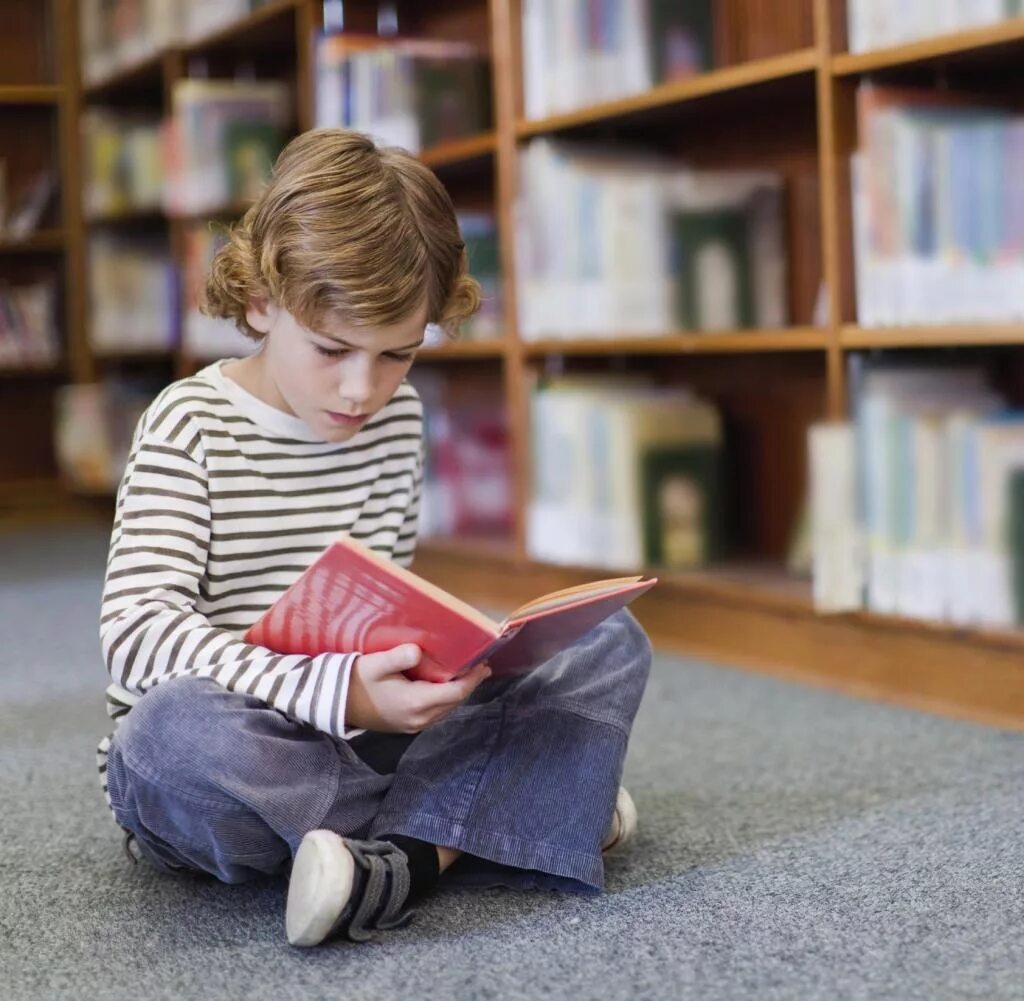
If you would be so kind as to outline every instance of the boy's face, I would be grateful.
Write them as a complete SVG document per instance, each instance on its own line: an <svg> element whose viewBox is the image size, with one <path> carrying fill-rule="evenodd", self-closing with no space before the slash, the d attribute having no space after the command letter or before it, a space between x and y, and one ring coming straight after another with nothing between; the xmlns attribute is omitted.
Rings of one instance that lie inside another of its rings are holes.
<svg viewBox="0 0 1024 1001"><path fill-rule="evenodd" d="M245 314L251 327L267 335L260 351L251 358L263 400L301 419L326 441L343 442L353 437L373 414L380 410L393 396L411 366L417 348L422 345L426 323L426 306L396 325L384 327L352 327L335 320L316 331L303 327L288 311L270 302L251 305Z"/></svg>

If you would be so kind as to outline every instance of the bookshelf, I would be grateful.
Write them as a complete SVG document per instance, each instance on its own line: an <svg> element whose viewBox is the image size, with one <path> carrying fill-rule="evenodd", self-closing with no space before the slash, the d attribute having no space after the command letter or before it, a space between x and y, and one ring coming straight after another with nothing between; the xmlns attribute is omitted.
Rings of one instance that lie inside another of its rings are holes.
<svg viewBox="0 0 1024 1001"><path fill-rule="evenodd" d="M423 351L418 365L441 367L459 380L483 379L503 394L510 424L516 523L508 538L424 539L415 568L452 591L511 606L544 591L591 579L594 567L554 566L529 558L524 523L530 484L529 392L542 372L655 372L669 384L692 385L721 405L743 449L739 499L752 513L735 561L702 573L662 573L663 584L637 603L636 612L661 647L949 712L1024 727L1024 636L1016 632L957 628L868 613L825 616L814 613L809 583L786 572L785 552L807 478L805 434L811 422L847 414L846 358L857 350L1014 349L1024 345L1024 325L861 328L856 317L849 156L856 145L855 88L865 75L943 82L959 72L981 72L995 60L1009 65L1024 52L1024 19L865 53L847 53L844 0L797 0L783 6L736 0L715 3L715 68L690 79L665 83L641 93L534 119L524 117L521 0L405 0L395 5L404 35L473 41L490 52L493 74L494 130L426 150L420 155L447 183L457 206L492 205L497 213L504 288L504 336ZM659 336L521 338L516 293L517 251L513 209L519 182L519 151L531 138L548 137L597 138L620 148L654 150L704 167L772 168L786 182L789 326L710 334L670 330ZM51 107L64 116L71 105L168 109L173 83L188 76L282 78L296 83L295 126L309 128L313 119L313 38L323 19L318 0L270 0L251 14L185 46L153 53L80 89L77 81L52 81L39 73L0 83L0 102ZM245 206L231 205L189 219L150 212L80 221L80 207L32 242L32 258L65 254L74 275L68 286L83 288L85 232L94 227L156 229L168 233L173 255L180 261L183 225L209 218L234 218ZM135 365L186 375L200 364L185 352L96 356L87 349L84 329L69 330L71 373L80 382L106 366ZM373 31L378 5L370 0L345 1L346 30ZM18 393L40 394L45 372L19 381ZM34 18L35 4L21 0L24 18ZM17 250L0 244L0 264ZM0 368L0 396L12 379ZM69 137L67 160L74 163L76 143Z"/></svg>

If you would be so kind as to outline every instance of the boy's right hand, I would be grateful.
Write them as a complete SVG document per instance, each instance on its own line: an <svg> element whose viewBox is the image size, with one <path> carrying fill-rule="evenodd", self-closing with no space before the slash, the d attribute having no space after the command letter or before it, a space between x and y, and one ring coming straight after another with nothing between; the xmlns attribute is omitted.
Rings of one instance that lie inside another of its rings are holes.
<svg viewBox="0 0 1024 1001"><path fill-rule="evenodd" d="M352 668L346 705L346 723L351 727L388 732L416 733L437 721L463 702L492 673L486 664L480 664L456 680L440 683L410 680L403 673L418 664L421 657L420 647L411 643L406 643L386 651L359 655Z"/></svg>

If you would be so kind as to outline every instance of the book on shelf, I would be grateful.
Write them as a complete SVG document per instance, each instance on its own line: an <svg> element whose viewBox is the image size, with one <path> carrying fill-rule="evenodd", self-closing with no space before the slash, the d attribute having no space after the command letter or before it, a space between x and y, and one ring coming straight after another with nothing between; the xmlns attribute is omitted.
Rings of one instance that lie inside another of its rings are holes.
<svg viewBox="0 0 1024 1001"><path fill-rule="evenodd" d="M897 7L888 0L847 0L847 20L848 50L853 53L859 53L882 47L898 45L930 37L974 29L1024 15L1024 2L1017 0L942 0L934 3L914 3Z"/></svg>
<svg viewBox="0 0 1024 1001"><path fill-rule="evenodd" d="M863 581L862 606L880 613L968 626L1007 627L1024 623L1017 618L1016 567L1024 555L1016 549L1014 478L1024 467L1024 416L994 389L983 366L874 363L857 356L851 360L852 420L845 431L833 431L831 450L812 443L812 489L821 500L815 512L827 521L815 527L816 574L825 571L837 580ZM856 481L856 520L852 529L845 483ZM841 590L844 608L853 605L853 583ZM816 577L815 596L837 592ZM855 543L843 542L843 536L855 537ZM830 525L839 537L826 532Z"/></svg>
<svg viewBox="0 0 1024 1001"><path fill-rule="evenodd" d="M56 170L47 168L40 171L34 176L18 198L12 201L2 231L5 237L11 239L23 239L28 237L39 229L47 215L56 202L58 190L58 176Z"/></svg>
<svg viewBox="0 0 1024 1001"><path fill-rule="evenodd" d="M200 363L219 358L243 356L252 353L257 346L256 342L242 333L231 320L206 315L202 312L206 282L213 259L217 251L226 241L226 232L200 221L184 227L181 232L182 262L182 345L188 356Z"/></svg>
<svg viewBox="0 0 1024 1001"><path fill-rule="evenodd" d="M217 210L252 197L269 175L270 167L285 142L291 123L292 111L291 88L285 83L274 81L181 80L175 84L172 97L173 114L164 125L163 148L167 174L165 201L168 212L179 214L194 214Z"/></svg>
<svg viewBox="0 0 1024 1001"><path fill-rule="evenodd" d="M457 216L460 231L465 242L470 275L477 280L481 288L480 309L464 324L461 334L465 339L482 340L500 336L503 328L503 294L497 221L493 212L478 212L458 211Z"/></svg>
<svg viewBox="0 0 1024 1001"><path fill-rule="evenodd" d="M0 280L0 365L7 367L45 365L55 363L60 355L60 338L57 317L57 287L52 279L21 283L10 283Z"/></svg>
<svg viewBox="0 0 1024 1001"><path fill-rule="evenodd" d="M856 94L860 145L851 162L854 251L858 320L863 327L942 323L1015 322L1024 317L1024 191L1016 179L1024 168L1024 116L983 97L952 91L862 84Z"/></svg>
<svg viewBox="0 0 1024 1001"><path fill-rule="evenodd" d="M151 209L159 210L162 204L165 179L162 158L161 119L154 114L117 112L98 108L87 108L81 117L85 182L83 202L86 216L92 216Z"/></svg>
<svg viewBox="0 0 1024 1001"><path fill-rule="evenodd" d="M155 378L108 378L101 382L73 384L59 387L55 402L54 443L58 466L64 479L78 491L94 494L113 494L121 481L129 455L132 437L139 418L162 387Z"/></svg>
<svg viewBox="0 0 1024 1001"><path fill-rule="evenodd" d="M309 568L289 587L245 634L244 640L283 653L314 655L331 652L375 653L413 642L423 651L419 664L405 673L412 679L444 683L486 660L496 676L523 674L541 665L614 613L654 586L658 579L636 576L597 581L543 595L520 607L500 622L344 534L331 543Z"/></svg>
<svg viewBox="0 0 1024 1001"><path fill-rule="evenodd" d="M493 381L457 379L442 369L421 367L410 372L409 381L415 386L424 404L424 470L419 517L420 536L509 538L512 534L514 521L509 420L500 390Z"/></svg>
<svg viewBox="0 0 1024 1001"><path fill-rule="evenodd" d="M487 55L469 43L434 40L326 33L318 39L316 71L316 120L318 127L343 127L369 133L381 144L398 146L413 152L489 130L492 123L490 65Z"/></svg>
<svg viewBox="0 0 1024 1001"><path fill-rule="evenodd" d="M548 337L657 335L680 329L708 332L785 326L788 320L782 180L775 174L761 171L698 171L654 155L629 153L599 145L541 138L532 140L520 153L520 190L515 213L518 237L517 288L521 334L527 341Z"/></svg>
<svg viewBox="0 0 1024 1001"><path fill-rule="evenodd" d="M178 345L180 309L178 290L178 271L172 258L168 234L135 234L127 235L98 231L91 234L88 241L89 339L93 348L99 351L150 350L170 350Z"/></svg>
<svg viewBox="0 0 1024 1001"><path fill-rule="evenodd" d="M685 78L712 68L714 60L713 6L711 0L639 0L633 3L589 4L582 15L577 0L524 0L522 11L522 56L525 117L535 119L643 92L665 81Z"/></svg>
<svg viewBox="0 0 1024 1001"><path fill-rule="evenodd" d="M531 450L531 492L527 506L527 548L532 558L560 564L632 569L649 563L678 569L697 569L720 557L725 549L723 438L721 419L715 407L685 389L658 388L640 376L550 376L532 391L530 402Z"/></svg>

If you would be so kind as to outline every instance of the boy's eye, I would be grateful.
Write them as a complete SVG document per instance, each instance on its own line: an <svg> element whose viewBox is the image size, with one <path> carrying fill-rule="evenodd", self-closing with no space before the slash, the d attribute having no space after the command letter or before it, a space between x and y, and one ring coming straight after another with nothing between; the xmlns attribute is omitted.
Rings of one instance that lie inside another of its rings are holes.
<svg viewBox="0 0 1024 1001"><path fill-rule="evenodd" d="M313 344L314 348L321 356L329 358L336 359L341 357L348 353L348 349L344 348L326 348L317 344ZM412 360L415 356L414 352L401 353L399 352L390 352L383 354L385 358L399 362L407 362Z"/></svg>

